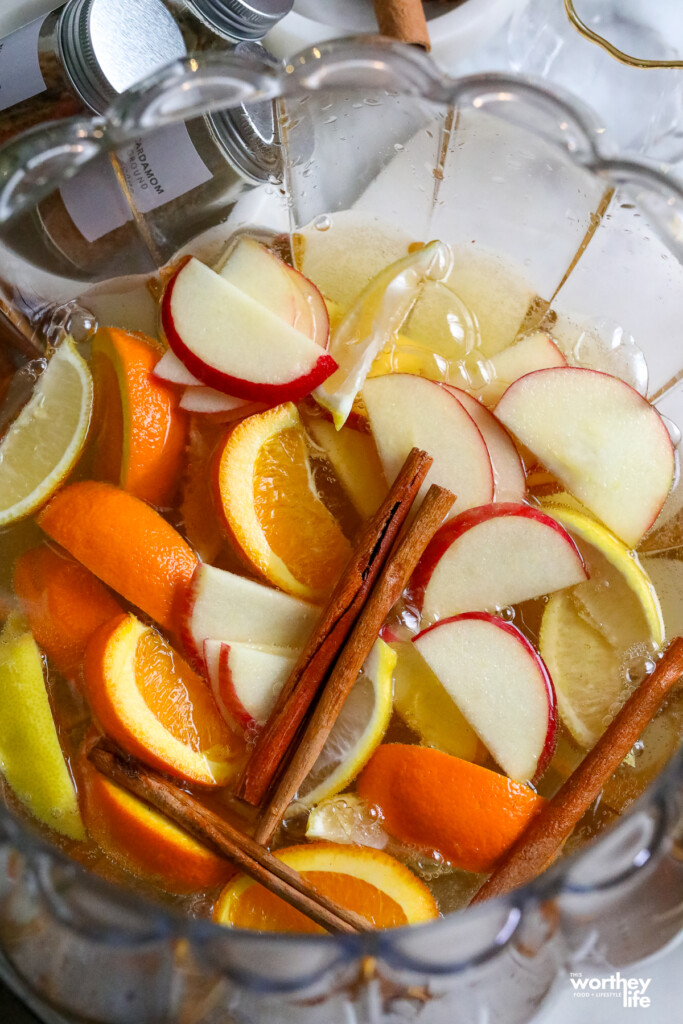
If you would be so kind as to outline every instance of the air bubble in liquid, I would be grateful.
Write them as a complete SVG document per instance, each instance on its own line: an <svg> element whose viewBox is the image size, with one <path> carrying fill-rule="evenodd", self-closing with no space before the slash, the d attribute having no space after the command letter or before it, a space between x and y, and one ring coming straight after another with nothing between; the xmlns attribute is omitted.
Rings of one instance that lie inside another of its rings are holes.
<svg viewBox="0 0 683 1024"><path fill-rule="evenodd" d="M513 622L515 618L515 610L513 606L500 607L496 606L496 614L502 619L507 622Z"/></svg>
<svg viewBox="0 0 683 1024"><path fill-rule="evenodd" d="M330 217L325 215L322 215L315 219L313 223L313 227L317 230L322 232L329 230L332 226L332 221Z"/></svg>
<svg viewBox="0 0 683 1024"><path fill-rule="evenodd" d="M571 360L575 365L606 372L629 384L642 395L646 395L648 384L648 371L644 355L632 336L621 326L606 318L596 318L579 325L580 331L571 349Z"/></svg>

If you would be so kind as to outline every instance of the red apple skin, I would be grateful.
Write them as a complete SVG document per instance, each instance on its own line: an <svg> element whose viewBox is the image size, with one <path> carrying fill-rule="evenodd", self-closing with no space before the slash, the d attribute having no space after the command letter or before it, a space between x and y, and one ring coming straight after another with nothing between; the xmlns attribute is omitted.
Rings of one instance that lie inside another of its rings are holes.
<svg viewBox="0 0 683 1024"><path fill-rule="evenodd" d="M196 671L205 678L208 678L207 668L203 653L203 640L201 648L197 646L191 628L191 620L198 587L198 574L202 563L199 561L190 580L180 593L177 600L176 620L177 624L176 631L182 648L187 660Z"/></svg>
<svg viewBox="0 0 683 1024"><path fill-rule="evenodd" d="M543 748L539 756L535 773L531 782L535 783L539 781L553 756L556 747L558 727L558 715L556 695L551 676L541 656L516 626L486 612L468 612L441 620L428 627L413 638L412 643L428 633L442 626L453 622L467 620L477 620L491 623L516 639L533 659L538 666L541 679L543 683L548 706L548 725Z"/></svg>
<svg viewBox="0 0 683 1024"><path fill-rule="evenodd" d="M297 269L285 263L285 268L289 274L293 284L307 305L312 317L312 333L306 332L310 339L324 349L328 348L330 332L329 316L326 304L319 290L311 280L306 277Z"/></svg>
<svg viewBox="0 0 683 1024"><path fill-rule="evenodd" d="M217 390L236 397L273 405L291 401L295 402L307 396L337 369L337 363L327 351L323 351L310 372L294 380L279 384L242 380L208 365L185 344L175 328L172 312L172 299L174 288L183 267L181 267L170 281L164 293L161 304L161 319L162 327L170 348L192 374L203 383Z"/></svg>
<svg viewBox="0 0 683 1024"><path fill-rule="evenodd" d="M256 722L246 709L239 699L235 689L230 664L230 644L223 643L220 650L219 663L219 683L220 695L226 710L238 726L244 730L252 730L258 727Z"/></svg>
<svg viewBox="0 0 683 1024"><path fill-rule="evenodd" d="M437 565L452 543L468 530L489 519L507 516L523 516L544 524L559 533L574 550L585 571L585 564L577 546L565 529L554 519L537 509L525 504L512 502L486 504L468 510L441 526L427 547L414 572L409 585L407 596L418 611L422 610L425 590Z"/></svg>

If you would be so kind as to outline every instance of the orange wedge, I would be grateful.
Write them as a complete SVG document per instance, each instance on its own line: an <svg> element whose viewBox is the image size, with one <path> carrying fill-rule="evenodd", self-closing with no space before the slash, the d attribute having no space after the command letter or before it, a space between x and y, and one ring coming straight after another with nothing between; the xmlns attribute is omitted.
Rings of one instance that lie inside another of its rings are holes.
<svg viewBox="0 0 683 1024"><path fill-rule="evenodd" d="M168 891L183 894L224 885L235 872L232 865L202 845L163 815L103 776L85 762L79 765L81 805L86 828L90 836L112 860L133 874L152 880Z"/></svg>
<svg viewBox="0 0 683 1024"><path fill-rule="evenodd" d="M61 673L70 674L79 668L89 639L98 628L121 613L121 607L103 584L87 569L67 555L45 544L24 552L16 561L14 571L14 590L35 640Z"/></svg>
<svg viewBox="0 0 683 1024"><path fill-rule="evenodd" d="M321 842L282 849L274 854L340 905L361 915L376 928L387 928L428 921L439 916L435 901L425 884L401 863L382 851L363 847ZM214 920L223 925L273 932L321 932L321 928L266 889L246 876L240 875L226 885L214 909Z"/></svg>
<svg viewBox="0 0 683 1024"><path fill-rule="evenodd" d="M362 798L381 811L384 828L402 842L430 851L435 850L456 867L475 872L490 872L545 802L529 788L491 770L431 748L399 744L386 744L378 748L357 781L357 791Z"/></svg>
<svg viewBox="0 0 683 1024"><path fill-rule="evenodd" d="M174 606L179 592L192 576L197 563L197 557L180 535L162 516L143 501L107 483L82 481L63 488L37 516L38 523L46 533L105 583L165 628L172 629Z"/></svg>
<svg viewBox="0 0 683 1024"><path fill-rule="evenodd" d="M308 459L304 429L296 407L287 403L243 420L230 432L219 454L216 478L218 505L222 509L228 533L251 566L270 582L291 594L316 602L331 590L351 552L350 546L339 525L316 492Z"/></svg>
<svg viewBox="0 0 683 1024"><path fill-rule="evenodd" d="M124 615L100 628L91 639L86 650L84 669L87 692L92 709L103 730L124 749L151 766L189 781L208 786L225 785L239 766L243 746L222 719L209 688L155 630L130 615Z"/></svg>
<svg viewBox="0 0 683 1024"><path fill-rule="evenodd" d="M95 419L97 431L95 445L95 470L98 477L121 486L124 490L155 505L166 506L171 505L177 490L186 435L186 415L178 406L178 399L173 389L154 377L152 371L162 352L157 343L143 335L131 334L117 328L100 328L94 337L92 366L95 389Z"/></svg>

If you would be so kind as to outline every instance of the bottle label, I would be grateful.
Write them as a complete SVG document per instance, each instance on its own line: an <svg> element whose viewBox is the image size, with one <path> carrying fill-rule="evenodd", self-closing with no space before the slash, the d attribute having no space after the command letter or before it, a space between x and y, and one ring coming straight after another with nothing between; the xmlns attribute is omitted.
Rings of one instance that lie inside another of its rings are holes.
<svg viewBox="0 0 683 1024"><path fill-rule="evenodd" d="M38 48L38 43L41 27L46 19L43 17L24 26L0 41L0 111L11 107L44 91L46 86L40 67Z"/></svg>
<svg viewBox="0 0 683 1024"><path fill-rule="evenodd" d="M140 213L147 214L211 179L212 175L195 149L185 125L180 124L166 127L135 141L117 153L119 164L134 203ZM131 220L133 215L109 159L101 158L96 160L59 189L62 199L77 228L89 242L93 242Z"/></svg>

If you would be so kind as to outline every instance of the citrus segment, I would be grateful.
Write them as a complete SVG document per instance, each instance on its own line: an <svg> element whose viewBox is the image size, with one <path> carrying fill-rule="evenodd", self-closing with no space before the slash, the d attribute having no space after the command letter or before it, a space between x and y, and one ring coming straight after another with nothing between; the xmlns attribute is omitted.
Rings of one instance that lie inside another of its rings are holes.
<svg viewBox="0 0 683 1024"><path fill-rule="evenodd" d="M122 612L120 606L104 585L90 571L67 555L45 545L23 552L17 560L14 570L14 587L16 596L35 639L59 671L66 674L76 671L79 667L89 639L100 626Z"/></svg>
<svg viewBox="0 0 683 1024"><path fill-rule="evenodd" d="M299 790L298 801L309 807L341 791L355 778L380 743L388 726L391 715L393 690L392 675L396 659L394 651L382 640L378 638L364 665L362 673L355 683L314 766Z"/></svg>
<svg viewBox="0 0 683 1024"><path fill-rule="evenodd" d="M102 727L121 747L151 766L189 781L209 786L225 785L237 768L242 746L223 720L208 687L151 627L146 626L131 615L124 615L103 627L95 633L87 647L84 664L85 680L92 709Z"/></svg>
<svg viewBox="0 0 683 1024"><path fill-rule="evenodd" d="M80 766L83 817L89 835L111 859L135 875L155 881L164 889L178 893L190 893L224 884L235 873L232 865L202 845L167 818L83 762Z"/></svg>
<svg viewBox="0 0 683 1024"><path fill-rule="evenodd" d="M411 643L397 641L391 645L397 656L394 674L394 707L398 714L409 727L418 734L424 744L468 761L480 762L486 758L486 751L473 730L443 686Z"/></svg>
<svg viewBox="0 0 683 1024"><path fill-rule="evenodd" d="M9 786L35 817L50 828L72 839L83 840L85 835L78 807L73 783L63 756L52 714L46 688L40 652L30 632L16 635L11 628L0 635L0 705L3 710L0 716L0 768Z"/></svg>
<svg viewBox="0 0 683 1024"><path fill-rule="evenodd" d="M100 478L120 485L124 490L155 505L168 506L173 500L177 487L186 434L186 421L173 390L152 374L161 354L160 348L152 339L113 328L100 328L93 339L93 373L95 384L95 417L97 425L95 468Z"/></svg>
<svg viewBox="0 0 683 1024"><path fill-rule="evenodd" d="M314 395L317 402L332 414L337 430L344 424L351 410L355 396L360 392L375 359L399 329L426 280L438 281L447 276L451 265L450 248L442 242L434 241L387 266L372 279L339 324L330 342L330 354L337 364L335 372L315 390Z"/></svg>
<svg viewBox="0 0 683 1024"><path fill-rule="evenodd" d="M36 384L33 395L6 432L0 444L0 525L11 523L35 511L63 482L75 464L85 443L92 410L93 388L90 371L71 338L66 338L59 346Z"/></svg>
<svg viewBox="0 0 683 1024"><path fill-rule="evenodd" d="M303 426L295 406L288 403L242 421L231 431L220 453L217 472L218 499L229 532L251 565L270 582L291 594L313 600L323 597L334 585L352 550L338 523L317 495L307 455Z"/></svg>
<svg viewBox="0 0 683 1024"><path fill-rule="evenodd" d="M438 909L427 887L403 865L382 851L361 847L351 847L327 843L316 843L278 850L276 856L301 874L308 881L340 905L361 915L375 928L386 928L427 921L438 917ZM260 885L241 875L229 883L222 893L214 909L214 920L223 925L275 932L321 932L321 928Z"/></svg>
<svg viewBox="0 0 683 1024"><path fill-rule="evenodd" d="M104 582L164 627L173 629L173 614L177 593L191 578L198 560L178 532L145 502L107 483L83 481L71 485L61 491L38 516L39 525L54 540Z"/></svg>
<svg viewBox="0 0 683 1024"><path fill-rule="evenodd" d="M634 552L591 515L554 499L543 503L544 511L560 522L575 538L589 571L589 580L550 597L543 614L539 642L540 651L549 668L556 690L560 716L576 741L585 748L592 747L635 686L655 648L664 641L664 628L659 601L651 581Z"/></svg>
<svg viewBox="0 0 683 1024"><path fill-rule="evenodd" d="M498 773L430 748L387 743L379 747L358 779L358 794L381 812L385 829L400 841L431 851L437 851L455 867L474 872L490 872L545 802L530 789Z"/></svg>

